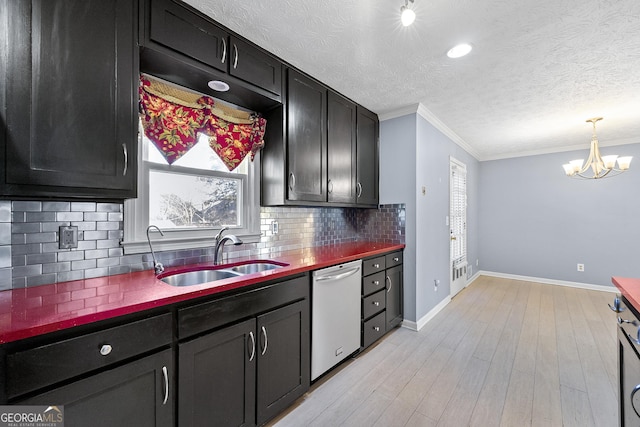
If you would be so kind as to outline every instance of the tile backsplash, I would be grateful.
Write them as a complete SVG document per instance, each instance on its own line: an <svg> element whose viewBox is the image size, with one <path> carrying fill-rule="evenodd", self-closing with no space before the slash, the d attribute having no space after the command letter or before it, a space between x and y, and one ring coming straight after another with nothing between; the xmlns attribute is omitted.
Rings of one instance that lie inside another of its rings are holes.
<svg viewBox="0 0 640 427"><path fill-rule="evenodd" d="M133 272L152 268L150 253L124 255L120 242L123 238L123 205L118 203L40 201L0 201L0 289L20 288L73 280ZM405 205L381 205L378 209L287 207L261 207L260 222L262 236L259 242L226 247L227 258L264 255L272 252L355 241L382 241L392 243L405 243ZM157 258L166 266L184 265L199 262L213 261L213 247L188 250L168 251L156 253ZM58 230L61 225L78 226L78 247L73 249L59 249ZM278 234L272 234L271 224L274 220L278 222Z"/></svg>

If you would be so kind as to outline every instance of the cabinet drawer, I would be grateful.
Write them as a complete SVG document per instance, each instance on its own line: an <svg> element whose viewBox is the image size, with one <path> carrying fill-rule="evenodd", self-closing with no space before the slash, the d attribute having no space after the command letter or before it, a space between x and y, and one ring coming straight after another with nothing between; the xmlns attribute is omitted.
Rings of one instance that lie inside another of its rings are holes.
<svg viewBox="0 0 640 427"><path fill-rule="evenodd" d="M399 252L395 252L390 254L385 255L386 264L386 268L395 267L393 266L399 265L403 263L403 254L400 250Z"/></svg>
<svg viewBox="0 0 640 427"><path fill-rule="evenodd" d="M363 275L365 276L381 271L385 269L385 255L380 257L364 260L363 261Z"/></svg>
<svg viewBox="0 0 640 427"><path fill-rule="evenodd" d="M8 354L6 358L7 366L6 391L9 398L42 388L138 355L171 343L172 337L172 314L165 314L96 332L33 348Z"/></svg>
<svg viewBox="0 0 640 427"><path fill-rule="evenodd" d="M362 307L363 318L366 319L379 312L385 309L386 300L385 295L385 291L383 290L378 292L367 297L363 298L363 309Z"/></svg>
<svg viewBox="0 0 640 427"><path fill-rule="evenodd" d="M363 296L366 296L381 290L385 288L385 276L384 272L380 272L372 275L367 276L363 277Z"/></svg>
<svg viewBox="0 0 640 427"><path fill-rule="evenodd" d="M371 319L363 323L363 347L367 347L377 340L385 334L385 314L386 313L382 312Z"/></svg>

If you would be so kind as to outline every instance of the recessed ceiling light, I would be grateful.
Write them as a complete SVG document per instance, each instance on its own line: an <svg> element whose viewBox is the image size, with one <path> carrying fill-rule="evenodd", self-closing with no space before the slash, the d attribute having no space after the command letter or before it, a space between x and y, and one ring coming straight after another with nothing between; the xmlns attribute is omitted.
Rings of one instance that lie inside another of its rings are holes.
<svg viewBox="0 0 640 427"><path fill-rule="evenodd" d="M219 92L224 92L229 90L230 89L229 85L225 82L217 80L212 80L208 82L208 86L212 89Z"/></svg>
<svg viewBox="0 0 640 427"><path fill-rule="evenodd" d="M472 46L471 45L466 43L456 45L447 52L447 56L450 58L458 58L462 57L466 55L472 50Z"/></svg>

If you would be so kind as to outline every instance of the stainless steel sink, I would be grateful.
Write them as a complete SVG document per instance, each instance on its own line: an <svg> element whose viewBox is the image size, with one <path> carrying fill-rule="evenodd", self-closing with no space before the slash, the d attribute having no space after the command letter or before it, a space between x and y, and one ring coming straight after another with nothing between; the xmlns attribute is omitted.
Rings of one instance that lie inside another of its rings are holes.
<svg viewBox="0 0 640 427"><path fill-rule="evenodd" d="M231 271L237 272L243 274L250 274L265 271L271 270L283 267L283 265L276 263L268 261L253 261L248 263L247 263L230 268Z"/></svg>
<svg viewBox="0 0 640 427"><path fill-rule="evenodd" d="M158 276L160 280L172 286L189 286L212 282L219 280L242 276L244 275L266 271L282 267L288 265L265 260L248 261L236 266L230 267L220 266L203 268L193 271L189 271L166 272Z"/></svg>
<svg viewBox="0 0 640 427"><path fill-rule="evenodd" d="M229 278L241 276L241 273L223 269L205 269L186 272L181 272L173 274L170 273L165 276L160 278L161 281L173 286L188 286L206 283Z"/></svg>

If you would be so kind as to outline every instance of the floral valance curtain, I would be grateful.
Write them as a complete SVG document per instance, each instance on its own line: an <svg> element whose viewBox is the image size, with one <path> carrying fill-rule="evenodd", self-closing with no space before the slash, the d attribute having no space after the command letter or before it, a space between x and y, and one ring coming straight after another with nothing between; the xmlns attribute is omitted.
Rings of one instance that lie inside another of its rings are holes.
<svg viewBox="0 0 640 427"><path fill-rule="evenodd" d="M197 142L199 132L209 136L209 144L230 171L236 168L249 153L252 159L264 145L264 135L267 121L257 114L234 109L207 96L184 90L145 75L140 75L139 94L141 119L145 134L161 152L170 165L189 151Z"/></svg>

